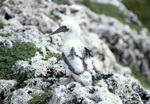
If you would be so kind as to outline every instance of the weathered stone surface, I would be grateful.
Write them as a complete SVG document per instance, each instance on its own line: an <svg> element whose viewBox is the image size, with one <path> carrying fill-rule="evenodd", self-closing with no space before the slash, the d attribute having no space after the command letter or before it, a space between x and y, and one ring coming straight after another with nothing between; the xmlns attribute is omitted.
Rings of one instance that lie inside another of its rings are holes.
<svg viewBox="0 0 150 104"><path fill-rule="evenodd" d="M40 90L34 89L27 87L24 88L21 88L17 90L14 91L10 100L10 104L28 104L28 102L27 101L31 99L32 97L33 99L33 95L38 94L44 91Z"/></svg>
<svg viewBox="0 0 150 104"><path fill-rule="evenodd" d="M115 74L97 74L97 79L99 79L99 82L93 86L83 86L80 84L76 82L73 82L69 84L66 86L60 86L53 89L53 96L49 103L50 104L63 104L61 103L70 104L78 104L76 103L85 104L83 103L90 104L148 104L150 100L150 95L149 97L150 92L148 92L135 81L131 79L125 77L121 75Z"/></svg>
<svg viewBox="0 0 150 104"><path fill-rule="evenodd" d="M50 58L47 60L46 61L41 58L41 56L36 56L30 59L32 60L29 61L18 61L14 64L16 65L13 65L12 70L14 74L18 74L22 72L26 72L28 73L28 77L30 78L43 77L56 77L58 78L63 76L64 74L65 76L65 70L62 64L62 62L57 62L57 59L54 57Z"/></svg>
<svg viewBox="0 0 150 104"><path fill-rule="evenodd" d="M148 77L150 77L150 68L149 64L150 60L149 59L150 49L147 47L150 43L150 38L147 36L148 32L148 31L144 29L139 32L138 32L133 29L132 29L127 25L125 25L121 23L113 18L105 16L106 15L102 15L98 17L101 19L100 24L96 23L91 23L91 31L96 32L98 35L99 33L99 38L103 39L109 46L111 50L115 55L118 61L131 68L139 70L140 72ZM113 26L109 24L113 22Z"/></svg>
<svg viewBox="0 0 150 104"><path fill-rule="evenodd" d="M10 95L15 89L15 87L17 83L17 81L15 80L0 80L0 103L2 104L4 99Z"/></svg>
<svg viewBox="0 0 150 104"><path fill-rule="evenodd" d="M118 96L114 95L107 90L107 89L103 87L93 86L86 86L84 87L79 84L79 83L74 82L72 83L71 83L66 86L60 86L54 89L53 92L53 96L50 102L48 103L51 104L63 104L61 103L70 104L78 104L76 103L85 104L83 103L90 104L122 104L122 102L121 100Z"/></svg>
<svg viewBox="0 0 150 104"><path fill-rule="evenodd" d="M14 45L12 43L9 39L1 37L0 37L0 47L4 46L8 46L6 47L10 48Z"/></svg>

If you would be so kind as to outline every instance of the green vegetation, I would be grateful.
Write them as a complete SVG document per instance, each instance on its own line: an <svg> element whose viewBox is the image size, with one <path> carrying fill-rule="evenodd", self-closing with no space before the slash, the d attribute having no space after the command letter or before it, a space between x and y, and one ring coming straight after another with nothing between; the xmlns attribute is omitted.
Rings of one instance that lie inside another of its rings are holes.
<svg viewBox="0 0 150 104"><path fill-rule="evenodd" d="M0 29L1 29L6 25L0 22Z"/></svg>
<svg viewBox="0 0 150 104"><path fill-rule="evenodd" d="M4 6L8 6L2 2L0 2L0 7Z"/></svg>
<svg viewBox="0 0 150 104"><path fill-rule="evenodd" d="M68 3L63 0L57 0L53 2L57 3L55 4L62 5L66 5Z"/></svg>
<svg viewBox="0 0 150 104"><path fill-rule="evenodd" d="M11 101L10 100L13 94L11 92L7 97L7 101Z"/></svg>
<svg viewBox="0 0 150 104"><path fill-rule="evenodd" d="M62 55L58 53L51 53L47 54L47 55L44 60L47 60L52 57L56 57L57 58L57 62L58 61L62 60Z"/></svg>
<svg viewBox="0 0 150 104"><path fill-rule="evenodd" d="M9 2L10 4L15 6L15 3L12 1Z"/></svg>
<svg viewBox="0 0 150 104"><path fill-rule="evenodd" d="M10 48L6 47L0 47L0 79L16 79L18 81L17 88L22 87L24 86L24 82L23 84L24 80L28 79L27 78L27 73L22 73L18 75L13 74L11 70L12 65L14 65L17 60L28 60L28 58L30 58L34 56L36 51L38 50L36 49L35 48L33 43L31 43L19 42L12 45L14 46Z"/></svg>
<svg viewBox="0 0 150 104"><path fill-rule="evenodd" d="M99 81L100 80L93 79L94 84L97 84Z"/></svg>
<svg viewBox="0 0 150 104"><path fill-rule="evenodd" d="M57 22L59 19L59 18L55 16L56 17L50 17L53 21Z"/></svg>
<svg viewBox="0 0 150 104"><path fill-rule="evenodd" d="M149 16L150 10L150 0L123 0L122 2L125 6L136 14L141 22L142 22L144 26L146 26L149 30L150 32L150 14Z"/></svg>
<svg viewBox="0 0 150 104"><path fill-rule="evenodd" d="M50 99L52 95L52 92L50 91L42 93L41 93L37 95L34 95L34 98L28 101L29 104L48 104L48 102Z"/></svg>
<svg viewBox="0 0 150 104"><path fill-rule="evenodd" d="M59 20L59 17L51 15L49 15L45 13L42 14L44 14L51 19L56 22ZM52 12L53 14L53 11Z"/></svg>
<svg viewBox="0 0 150 104"><path fill-rule="evenodd" d="M4 37L8 37L12 35L10 34L6 34L0 33L0 36Z"/></svg>
<svg viewBox="0 0 150 104"><path fill-rule="evenodd" d="M89 0L84 0L80 3L86 6L92 10L94 12L100 14L104 14L108 16L113 17L117 19L124 24L128 24L130 27L135 29L139 31L142 29L142 26L139 26L135 24L126 22L125 19L124 15L120 12L116 6L109 4L101 4L93 3Z"/></svg>
<svg viewBox="0 0 150 104"><path fill-rule="evenodd" d="M149 79L145 76L140 73L140 72L136 70L132 70L132 71L131 75L138 79L142 85L144 87L148 89L150 89L150 79Z"/></svg>

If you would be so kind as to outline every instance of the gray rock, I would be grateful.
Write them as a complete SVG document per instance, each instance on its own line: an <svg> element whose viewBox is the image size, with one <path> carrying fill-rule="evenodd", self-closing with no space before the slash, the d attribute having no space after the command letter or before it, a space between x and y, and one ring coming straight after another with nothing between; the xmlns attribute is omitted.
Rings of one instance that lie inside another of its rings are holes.
<svg viewBox="0 0 150 104"><path fill-rule="evenodd" d="M122 104L122 103L121 99L117 96L111 93L107 90L107 88L95 86L86 86L84 87L80 85L80 84L76 82L73 82L71 83L66 86L60 86L54 89L53 90L53 96L49 103L50 104L61 104L65 103L66 104L76 104L78 103L83 104L87 103L85 104Z"/></svg>
<svg viewBox="0 0 150 104"><path fill-rule="evenodd" d="M125 65L130 67L130 68L139 70L140 72L150 78L150 76L149 57L150 49L147 47L150 42L150 38L147 36L148 32L144 29L140 31L142 32L138 32L126 25L124 25L118 21L110 17L104 16L106 15L102 15L98 17L101 19L100 24L95 22L96 23L91 23L90 29L92 30L90 31L97 32L95 33L99 34L99 38L100 38L106 42L109 46L111 50L115 55L117 59L118 60ZM113 26L110 25L110 23L113 23Z"/></svg>
<svg viewBox="0 0 150 104"><path fill-rule="evenodd" d="M9 0L4 2L9 5L9 9L5 9L5 14L3 12L2 15L0 17L1 19L2 18L3 19L1 20L7 24L16 25L14 26L20 25L18 26L23 25L33 25L37 27L41 32L45 33L52 32L52 30L56 28L57 24L49 17L50 14L49 9L51 12L54 6L55 8L55 4L50 0L46 1L42 1L36 0L38 1L31 0L33 1L29 0L25 2L21 2L23 1L17 0L13 1L13 2L15 6L10 5L11 0L10 2ZM15 15L15 18L18 18L16 19L13 18L13 20L12 19L5 21L5 18L3 18L2 17L6 16L5 15L6 13L9 14L7 13L12 13L12 15ZM16 22L17 24L17 25L15 24ZM13 21L14 20L15 20L15 22ZM5 8L7 8L6 6ZM33 9L34 8L36 9Z"/></svg>
<svg viewBox="0 0 150 104"><path fill-rule="evenodd" d="M123 103L124 104L148 104L148 103L150 100L150 95L149 97L150 91L145 90L137 81L133 80L131 79L133 78L128 78L118 74L111 74L113 75L107 74L99 74L98 73L97 78L100 79L106 83L107 85L108 90L112 93L119 96L121 99ZM97 85L99 84L98 82Z"/></svg>
<svg viewBox="0 0 150 104"><path fill-rule="evenodd" d="M56 81L59 79L53 78L49 78L51 77L47 78L34 78L26 80L25 83L26 87L27 87L40 90L46 91L50 90L54 87L56 87Z"/></svg>
<svg viewBox="0 0 150 104"><path fill-rule="evenodd" d="M0 47L5 46L9 48L11 48L13 45L11 41L7 38L3 37L0 36Z"/></svg>
<svg viewBox="0 0 150 104"><path fill-rule="evenodd" d="M17 81L15 80L2 80L1 78L0 83L0 103L2 104L4 99L10 95L15 89L15 87L17 83Z"/></svg>
<svg viewBox="0 0 150 104"><path fill-rule="evenodd" d="M115 74L97 74L97 78L99 82L93 86L82 86L80 83L76 82L72 82L66 86L60 86L53 89L53 96L49 103L50 104L64 104L62 103L69 104L78 104L76 103L85 104L83 103L90 104L148 104L150 100L150 92L146 90L138 84L139 83L135 81L130 78L125 77L121 75Z"/></svg>
<svg viewBox="0 0 150 104"><path fill-rule="evenodd" d="M38 94L44 91L40 90L34 89L27 87L24 88L21 88L17 90L14 91L10 101L10 104L29 104L27 102L34 97L33 96L33 95Z"/></svg>
<svg viewBox="0 0 150 104"><path fill-rule="evenodd" d="M65 74L65 70L62 64L62 62L57 62L57 59L54 57L50 58L47 60L46 61L42 59L43 58L39 55L36 56L30 59L32 60L28 61L18 61L14 64L16 65L13 65L12 70L14 74L18 74L22 72L26 72L28 73L28 77L30 78L43 77L52 77L57 78L55 77L59 78L64 76Z"/></svg>

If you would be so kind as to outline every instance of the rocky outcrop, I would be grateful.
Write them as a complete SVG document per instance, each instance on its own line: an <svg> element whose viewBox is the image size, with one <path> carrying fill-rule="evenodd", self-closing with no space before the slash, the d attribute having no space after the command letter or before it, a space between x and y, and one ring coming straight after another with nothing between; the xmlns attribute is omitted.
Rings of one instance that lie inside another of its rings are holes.
<svg viewBox="0 0 150 104"><path fill-rule="evenodd" d="M0 80L0 103L3 103L3 100L9 96L10 96L10 95L15 89L15 85L16 87L17 81L15 80Z"/></svg>
<svg viewBox="0 0 150 104"><path fill-rule="evenodd" d="M97 77L98 80L99 78L99 82L92 86L82 86L78 83L74 82L69 84L66 86L60 86L56 88L53 89L53 96L49 104L63 104L61 103L70 104L78 104L76 103L85 104L83 103L90 104L146 104L150 103L149 98L150 100L149 93L136 83L137 82L117 74L98 74Z"/></svg>
<svg viewBox="0 0 150 104"><path fill-rule="evenodd" d="M150 104L150 92L142 87L139 82L128 74L131 72L130 67L133 68L139 69L144 75L150 76L150 69L149 63L150 57L150 49L147 47L150 43L147 30L143 29L139 32L131 28L127 25L123 24L114 18L102 14L100 15L93 12L88 8L82 5L76 4L82 1L78 0L69 1L65 0L71 5L59 5L50 0L25 0L27 1L18 0L10 1L12 0L7 0L3 2L8 5L0 7L0 21L7 25L2 29L0 29L0 33L10 34L12 35L8 37L4 37L0 36L0 47L5 46L11 48L15 42L32 42L40 51L36 52L35 56L25 61L23 60L19 60L13 65L11 70L15 74L19 74L25 72L27 73L27 80L24 81L25 87L16 89L17 80L0 80L0 103L13 104L27 104L29 100L33 98L33 95L38 94L38 93L51 90L53 93L52 99L49 99L49 104L85 104L83 103L90 104ZM49 53L56 53L61 54L62 38L62 34L52 36L48 35L57 28L59 23L64 19L70 18L74 20L81 25L82 32L81 41L91 50L94 57L94 62L96 69L97 74L93 80L95 83L89 86L84 86L73 79L71 83L65 86L57 86L56 82L60 81L64 81L66 78L65 69L63 65L62 60L59 60L54 56L47 59L46 58ZM134 17L137 24L141 25L138 20L134 14L125 17L129 19ZM120 62L129 67L122 67L116 60L116 59ZM126 15L130 14L127 9L123 9ZM122 7L117 5L119 4L113 3L111 3L120 8ZM94 3L98 0L93 0ZM92 22L93 19L96 22ZM118 3L120 2L116 0Z"/></svg>
<svg viewBox="0 0 150 104"><path fill-rule="evenodd" d="M114 19L103 15L99 17L101 19L100 24L96 23L91 23L91 31L93 31L100 35L98 36L103 39L109 46L111 50L115 55L117 59L118 60L125 65L130 67L130 68L139 70L142 73L148 77L150 77L150 68L149 64L150 60L150 50L148 47L150 43L150 38L147 36L148 32L146 29L141 30L141 32L138 32L133 29L132 29L127 25L125 25ZM109 25L112 23L114 25Z"/></svg>
<svg viewBox="0 0 150 104"><path fill-rule="evenodd" d="M21 88L17 90L14 91L10 100L10 104L28 104L27 101L31 99L33 96L34 95L42 92L42 90L34 89L28 88L30 87L24 87L26 88ZM4 102L7 103L9 102Z"/></svg>
<svg viewBox="0 0 150 104"><path fill-rule="evenodd" d="M121 99L117 96L109 92L106 88L101 86L102 87L96 86L86 86L84 87L79 84L79 83L74 82L70 84L69 84L66 86L62 86L58 87L53 90L53 96L50 102L48 103L51 104L63 104L61 103L70 104L78 104L76 103L85 104L83 103L90 104L122 104L122 103Z"/></svg>

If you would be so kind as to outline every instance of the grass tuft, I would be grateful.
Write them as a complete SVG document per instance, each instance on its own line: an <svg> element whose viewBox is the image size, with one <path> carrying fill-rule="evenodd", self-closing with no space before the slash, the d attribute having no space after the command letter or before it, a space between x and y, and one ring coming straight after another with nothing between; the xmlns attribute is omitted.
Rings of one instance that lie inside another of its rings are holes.
<svg viewBox="0 0 150 104"><path fill-rule="evenodd" d="M0 36L4 37L8 37L12 35L10 34L6 34L0 33Z"/></svg>
<svg viewBox="0 0 150 104"><path fill-rule="evenodd" d="M134 69L134 71L133 69L131 75L139 80L143 87L149 89L150 89L150 79L149 79L145 76L143 75L138 71Z"/></svg>
<svg viewBox="0 0 150 104"><path fill-rule="evenodd" d="M62 0L55 0L54 2L59 5L66 5L68 3L66 1Z"/></svg>
<svg viewBox="0 0 150 104"><path fill-rule="evenodd" d="M10 100L13 94L11 92L7 97L7 101L11 101Z"/></svg>
<svg viewBox="0 0 150 104"><path fill-rule="evenodd" d="M127 22L126 20L125 22L125 18L123 14L119 11L117 7L111 4L101 4L93 3L89 0L84 0L80 3L86 6L92 10L94 12L98 14L104 14L108 16L116 18L118 20L124 24L128 24L131 28L137 29L135 30L140 31L142 28L142 26L139 26L135 24Z"/></svg>
<svg viewBox="0 0 150 104"><path fill-rule="evenodd" d="M34 95L34 98L28 101L29 104L48 104L48 102L50 99L52 95L52 92L50 91L42 93L41 93L37 95Z"/></svg>
<svg viewBox="0 0 150 104"><path fill-rule="evenodd" d="M54 16L55 17L49 17L54 21L56 22L60 19L58 17Z"/></svg>
<svg viewBox="0 0 150 104"><path fill-rule="evenodd" d="M150 4L150 0L123 0L122 2L128 9L132 11L137 15L139 19L143 24L143 25L147 27L150 32L150 14L149 16L150 6L149 8Z"/></svg>
<svg viewBox="0 0 150 104"><path fill-rule="evenodd" d="M95 79L94 79L93 82L95 84L96 84L100 81Z"/></svg>
<svg viewBox="0 0 150 104"><path fill-rule="evenodd" d="M44 60L47 60L52 57L56 57L57 58L57 62L58 61L62 60L62 55L58 53L51 53L47 54L47 55Z"/></svg>
<svg viewBox="0 0 150 104"><path fill-rule="evenodd" d="M0 1L0 7L5 6L9 6Z"/></svg>
<svg viewBox="0 0 150 104"><path fill-rule="evenodd" d="M0 29L3 29L5 25L6 24L4 24L0 22Z"/></svg>

